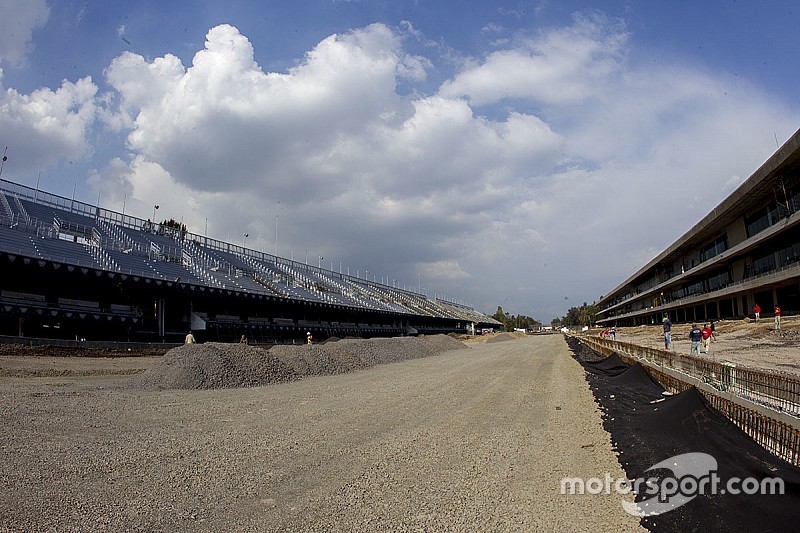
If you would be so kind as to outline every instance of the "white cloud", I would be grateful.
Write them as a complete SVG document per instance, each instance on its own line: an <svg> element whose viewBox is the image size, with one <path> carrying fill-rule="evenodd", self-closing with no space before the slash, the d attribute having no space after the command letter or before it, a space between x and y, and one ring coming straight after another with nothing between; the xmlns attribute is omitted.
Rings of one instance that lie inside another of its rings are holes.
<svg viewBox="0 0 800 533"><path fill-rule="evenodd" d="M400 51L398 39L385 26L375 25L343 35L329 37L308 53L304 61L286 73L264 73L253 59L252 45L232 26L220 26L209 31L206 49L196 54L192 66L186 69L171 55L148 62L130 52L117 57L106 71L108 81L120 94L120 113L131 118L130 147L144 159L160 165L177 182L194 189L241 195L243 191L254 194L270 204L305 208L335 199L341 210L361 210L373 224L387 217L397 223L423 216L432 222L451 216L439 201L425 202L434 195L492 188L492 182L523 177L536 167L544 168L561 142L539 118L512 112L506 122L494 122L474 116L464 101L433 97L406 102L396 94L395 85L410 57ZM447 208L484 202L492 196L485 195L476 202L454 198Z"/></svg>
<svg viewBox="0 0 800 533"><path fill-rule="evenodd" d="M150 60L128 52L116 58L105 73L116 94L103 98L118 105L108 122L127 130L129 153L93 175L94 186L127 192L129 210L136 204L147 217L154 202L162 205L162 217L183 218L194 232L203 233L207 216L211 235L236 241L245 230L253 247L273 252L278 221L280 254L303 259L306 253L356 268L467 299L490 313L498 305L546 320L607 291L696 222L730 191L732 176L749 175L774 148L773 130L790 134L798 118L758 90L696 68L664 62L637 64L629 59L628 33L622 23L594 14L576 17L573 25L514 40L485 57L464 60L462 70L433 94L399 95L398 80L423 81L442 59L406 54L401 36L380 23L324 39L287 72L266 72L254 61L253 44L232 25L210 29L206 44L187 68L172 54ZM404 31L423 39L409 24Z"/></svg>
<svg viewBox="0 0 800 533"><path fill-rule="evenodd" d="M44 0L4 0L0 8L1 12L0 17L0 63L6 61L15 66L21 66L25 60L32 47L32 38L33 30L44 26L49 17L49 9Z"/></svg>
<svg viewBox="0 0 800 533"><path fill-rule="evenodd" d="M0 128L9 147L9 160L5 167L8 172L22 174L50 166L62 158L80 158L89 154L92 148L87 138L91 126L96 116L95 96L97 88L89 77L74 82L64 81L56 91L45 88L38 89L29 94L22 94L11 88L3 90L0 70Z"/></svg>
<svg viewBox="0 0 800 533"><path fill-rule="evenodd" d="M598 82L605 85L611 76L618 72L627 34L617 21L613 23L599 13L586 16L576 14L574 25L566 28L546 31L540 37L523 39L517 46L493 52L477 68L470 64L452 80L443 84L439 94L452 97L465 96L473 105L487 105L508 98L533 99L548 104L564 104L585 99L596 92Z"/></svg>
<svg viewBox="0 0 800 533"><path fill-rule="evenodd" d="M433 262L420 264L420 268L421 274L425 276L426 280L437 282L444 280L463 280L470 277L469 273L463 270L460 266L457 261L451 260L442 260Z"/></svg>
<svg viewBox="0 0 800 533"><path fill-rule="evenodd" d="M363 127L364 122L397 105L394 91L396 71L399 61L396 54L397 40L385 27L376 25L346 35L329 37L308 53L305 61L286 74L263 72L253 59L252 44L233 27L225 25L210 30L205 50L197 52L191 67L184 69L175 56L166 56L148 63L140 56L126 54L117 58L107 70L107 80L121 95L123 111L133 117L133 130L127 139L131 148L163 166L177 180L208 190L228 190L261 185L276 189L284 196L290 195L297 184L286 182L288 169L295 175L295 164L316 151L328 150L341 134Z"/></svg>

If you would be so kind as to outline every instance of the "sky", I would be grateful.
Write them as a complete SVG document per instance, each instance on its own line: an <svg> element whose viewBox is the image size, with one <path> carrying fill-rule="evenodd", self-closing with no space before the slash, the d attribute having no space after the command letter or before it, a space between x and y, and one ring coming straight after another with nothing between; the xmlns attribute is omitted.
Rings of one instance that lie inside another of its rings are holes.
<svg viewBox="0 0 800 533"><path fill-rule="evenodd" d="M498 308L548 322L571 308L598 300L682 235L743 182L800 127L800 67L795 52L800 7L791 1L502 1L480 0L138 1L0 0L0 149L9 147L2 178L79 200L145 218L175 218L199 234L342 271L466 303L490 315Z"/></svg>

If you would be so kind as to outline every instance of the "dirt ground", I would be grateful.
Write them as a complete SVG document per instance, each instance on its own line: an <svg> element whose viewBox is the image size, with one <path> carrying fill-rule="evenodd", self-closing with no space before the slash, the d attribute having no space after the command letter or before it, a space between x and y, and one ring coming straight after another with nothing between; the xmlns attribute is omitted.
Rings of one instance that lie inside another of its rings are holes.
<svg viewBox="0 0 800 533"><path fill-rule="evenodd" d="M783 317L781 324L781 330L775 331L773 319L762 319L757 323L751 319L715 321L716 341L711 343L710 354L701 353L701 357L708 357L720 362L727 361L750 367L766 369L800 375L800 317ZM663 333L661 325L629 327L617 328L616 339L644 346L664 348ZM691 324L674 324L672 328L672 350L689 355L691 344L688 337ZM701 328L704 323L698 323Z"/></svg>
<svg viewBox="0 0 800 533"><path fill-rule="evenodd" d="M207 531L380 530L637 530L639 521L623 512L619 495L561 495L560 482L564 476L598 477L623 475L581 367L571 357L562 335L549 335L498 342L476 342L441 355L388 364L347 374L307 378L296 382L241 389L149 391L131 388L132 372L153 365L157 358L0 358L0 452L0 530L203 530Z"/></svg>

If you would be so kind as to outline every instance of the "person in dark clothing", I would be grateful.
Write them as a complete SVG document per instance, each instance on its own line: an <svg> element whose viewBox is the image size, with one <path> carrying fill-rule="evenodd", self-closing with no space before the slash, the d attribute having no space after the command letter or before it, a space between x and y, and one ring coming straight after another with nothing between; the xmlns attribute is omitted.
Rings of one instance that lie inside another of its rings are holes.
<svg viewBox="0 0 800 533"><path fill-rule="evenodd" d="M694 355L699 357L700 353L700 344L702 340L703 336L702 330L694 323L690 331L689 336L691 343L691 348L690 355Z"/></svg>

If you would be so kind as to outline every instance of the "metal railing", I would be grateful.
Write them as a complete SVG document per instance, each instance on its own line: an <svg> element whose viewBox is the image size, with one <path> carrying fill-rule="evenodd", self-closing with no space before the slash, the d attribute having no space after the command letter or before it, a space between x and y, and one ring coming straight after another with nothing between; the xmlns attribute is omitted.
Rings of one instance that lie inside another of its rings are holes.
<svg viewBox="0 0 800 533"><path fill-rule="evenodd" d="M621 341L591 337L581 337L582 341L619 353L624 353L649 362L656 366L672 369L703 381L718 389L779 411L800 417L800 377L728 363L724 363L656 348L643 346Z"/></svg>
<svg viewBox="0 0 800 533"><path fill-rule="evenodd" d="M666 389L675 392L681 392L693 386L697 387L711 405L723 414L764 448L792 464L800 466L800 396L800 377L750 368L727 363L720 363L696 357L625 342L588 336L577 336L578 340L598 352L608 355L615 352L628 363L642 362L648 373Z"/></svg>
<svg viewBox="0 0 800 533"><path fill-rule="evenodd" d="M795 465L800 465L800 429L785 420L781 420L773 416L767 416L762 412L752 409L733 399L722 394L701 388L700 391L709 403L751 437L757 443L777 456ZM666 388L674 392L680 392L693 386L686 380L680 379L671 374L650 367L647 372Z"/></svg>

